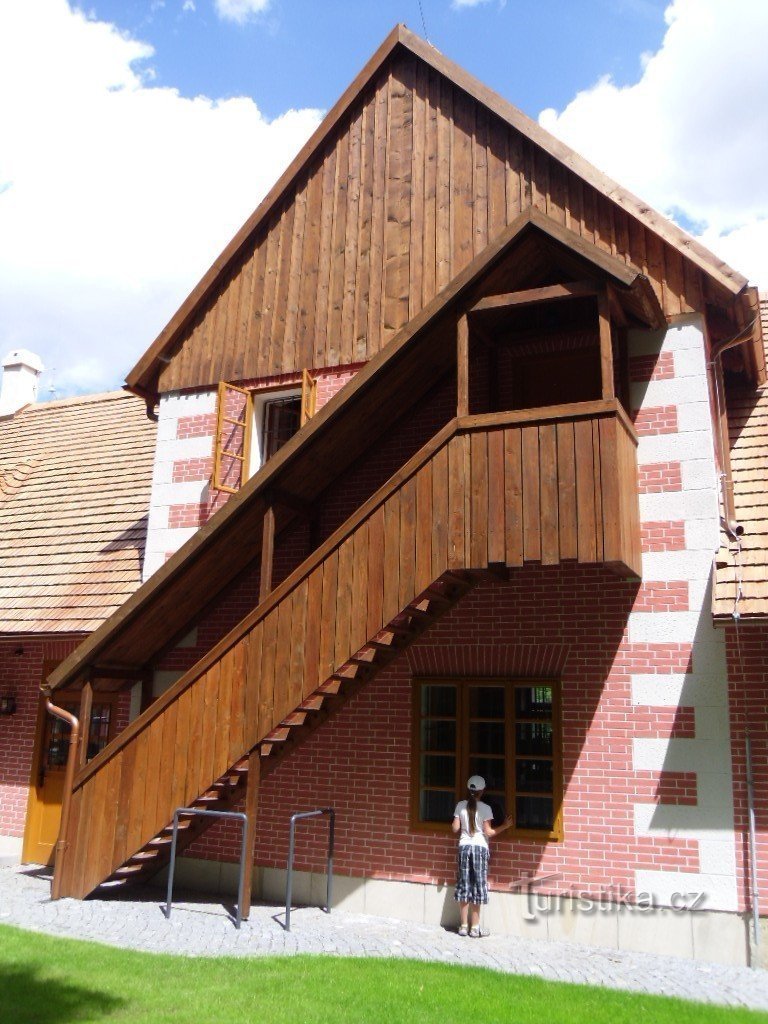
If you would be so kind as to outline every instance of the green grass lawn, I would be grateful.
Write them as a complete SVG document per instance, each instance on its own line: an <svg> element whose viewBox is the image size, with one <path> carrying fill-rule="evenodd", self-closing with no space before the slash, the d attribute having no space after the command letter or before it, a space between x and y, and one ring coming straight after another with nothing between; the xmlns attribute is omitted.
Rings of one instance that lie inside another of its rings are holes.
<svg viewBox="0 0 768 1024"><path fill-rule="evenodd" d="M548 982L475 968L401 960L373 960L311 956L263 958L187 958L139 953L79 941L58 939L5 926L0 927L0 1021L4 1024L89 1024L104 1021L126 1024L238 1024L244 1022L263 1024L348 1024L398 1024L402 1022L503 1024L641 1024L649 1021L705 1024L768 1021L768 1014L718 1008L677 1000Z"/></svg>

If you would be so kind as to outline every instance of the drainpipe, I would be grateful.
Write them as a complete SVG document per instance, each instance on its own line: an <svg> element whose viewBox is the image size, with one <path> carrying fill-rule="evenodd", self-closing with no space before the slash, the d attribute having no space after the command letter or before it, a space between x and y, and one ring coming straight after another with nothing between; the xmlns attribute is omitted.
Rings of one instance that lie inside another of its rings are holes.
<svg viewBox="0 0 768 1024"><path fill-rule="evenodd" d="M51 899L56 900L60 898L62 869L65 855L69 844L67 839L70 813L72 789L78 751L80 726L77 717L64 709L57 707L47 696L46 701L46 708L49 713L70 725L71 729L64 782L60 826L55 852L54 872L51 891Z"/></svg>

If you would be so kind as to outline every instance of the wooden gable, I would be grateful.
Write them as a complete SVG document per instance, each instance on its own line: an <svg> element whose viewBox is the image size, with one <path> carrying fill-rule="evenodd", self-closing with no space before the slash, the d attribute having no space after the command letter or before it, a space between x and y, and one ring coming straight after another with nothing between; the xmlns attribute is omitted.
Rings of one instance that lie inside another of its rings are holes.
<svg viewBox="0 0 768 1024"><path fill-rule="evenodd" d="M687 235L619 187L534 123L404 28L398 26L370 61L267 197L126 379L130 388L148 397L165 391L290 372L298 368L342 365L369 360L521 212L533 208L647 275L667 316L705 308L707 301L728 309L747 282Z"/></svg>

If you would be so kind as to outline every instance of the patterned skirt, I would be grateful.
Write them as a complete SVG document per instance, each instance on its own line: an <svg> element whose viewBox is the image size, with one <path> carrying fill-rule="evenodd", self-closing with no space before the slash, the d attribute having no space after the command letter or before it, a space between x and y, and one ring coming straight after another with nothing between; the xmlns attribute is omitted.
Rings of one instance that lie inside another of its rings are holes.
<svg viewBox="0 0 768 1024"><path fill-rule="evenodd" d="M474 904L488 904L488 875L489 849L485 847L464 845L458 847L457 864L457 878L455 896L456 902L466 902Z"/></svg>

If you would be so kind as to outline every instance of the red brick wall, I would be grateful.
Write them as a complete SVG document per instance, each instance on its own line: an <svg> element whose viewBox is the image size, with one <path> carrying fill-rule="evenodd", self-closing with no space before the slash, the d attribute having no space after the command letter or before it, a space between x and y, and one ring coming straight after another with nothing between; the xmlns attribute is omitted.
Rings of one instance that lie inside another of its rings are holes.
<svg viewBox="0 0 768 1024"><path fill-rule="evenodd" d="M748 810L746 772L746 736L749 731L752 748L752 762L754 775L759 899L763 916L768 910L768 632L764 624L742 624L738 629L733 625L727 626L727 644L735 821L737 836L737 869L740 882L741 905L744 910L751 905L745 896L749 888Z"/></svg>
<svg viewBox="0 0 768 1024"><path fill-rule="evenodd" d="M292 812L333 804L338 813L336 868L340 873L412 880L453 881L454 842L450 835L413 833L409 826L412 668L494 673L533 667L533 652L562 671L565 796L563 843L499 840L492 856L492 883L503 890L523 872L559 873L555 888L571 885L597 893L610 884L632 891L636 869L698 870L697 842L689 839L636 838L633 828L633 803L639 800L675 804L696 802L695 774L633 770L632 739L636 735L695 736L693 708L649 708L631 704L629 671L679 672L692 670L691 649L680 644L628 644L623 631L637 588L599 568L531 567L515 573L510 583L483 582L415 646L364 688L262 784L256 862L266 866L285 866L288 818ZM188 851L190 856L237 859L237 836L218 826ZM308 826L301 831L297 849L297 868L324 870L323 828Z"/></svg>

